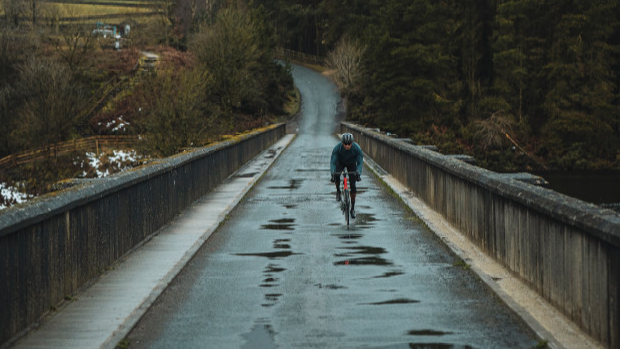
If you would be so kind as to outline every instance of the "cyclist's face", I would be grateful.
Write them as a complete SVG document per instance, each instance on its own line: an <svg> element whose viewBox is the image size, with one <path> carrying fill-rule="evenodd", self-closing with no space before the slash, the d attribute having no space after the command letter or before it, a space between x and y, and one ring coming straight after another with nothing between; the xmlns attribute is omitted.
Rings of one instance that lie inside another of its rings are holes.
<svg viewBox="0 0 620 349"><path fill-rule="evenodd" d="M352 144L347 144L343 143L343 145L345 149L346 150L350 150L352 146Z"/></svg>

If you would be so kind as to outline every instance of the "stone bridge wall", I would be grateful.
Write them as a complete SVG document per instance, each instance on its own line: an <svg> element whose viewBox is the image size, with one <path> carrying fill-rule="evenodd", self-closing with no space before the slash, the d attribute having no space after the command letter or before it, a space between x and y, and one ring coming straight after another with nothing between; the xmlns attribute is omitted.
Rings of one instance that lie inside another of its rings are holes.
<svg viewBox="0 0 620 349"><path fill-rule="evenodd" d="M161 227L186 208L214 188L249 160L285 135L285 124L280 124L221 143L161 160L155 163L131 170L106 178L89 181L81 185L34 200L21 207L10 208L0 212L0 347L9 342L68 297L102 274L121 257L144 242Z"/></svg>
<svg viewBox="0 0 620 349"><path fill-rule="evenodd" d="M555 306L585 331L608 348L620 349L620 214L568 197L548 189L518 180L519 176L498 174L466 163L456 156L442 155L425 147L410 144L349 123L342 123L342 132L351 132L366 154L407 187L418 197L488 254L506 267Z"/></svg>

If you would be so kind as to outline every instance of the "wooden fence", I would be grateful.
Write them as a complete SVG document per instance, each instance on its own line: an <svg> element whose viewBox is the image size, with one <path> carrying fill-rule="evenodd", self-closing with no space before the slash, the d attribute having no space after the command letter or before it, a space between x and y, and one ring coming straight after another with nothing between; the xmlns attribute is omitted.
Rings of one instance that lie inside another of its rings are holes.
<svg viewBox="0 0 620 349"><path fill-rule="evenodd" d="M119 148L126 148L133 147L139 142L139 136L122 136L116 135L114 136L95 136L84 138L76 139L72 141L53 144L47 147L42 148L10 155L0 159L0 170L8 169L20 165L44 159L50 156L57 156L71 153L77 151L94 151L98 156L101 148L106 148L110 147Z"/></svg>

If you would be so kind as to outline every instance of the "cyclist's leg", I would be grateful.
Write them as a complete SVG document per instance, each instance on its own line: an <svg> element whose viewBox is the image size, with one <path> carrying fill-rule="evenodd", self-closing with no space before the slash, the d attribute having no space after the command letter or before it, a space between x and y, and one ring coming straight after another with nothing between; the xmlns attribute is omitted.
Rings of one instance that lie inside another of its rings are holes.
<svg viewBox="0 0 620 349"><path fill-rule="evenodd" d="M336 199L337 201L341 201L340 182L340 174L338 174L336 177L335 183L336 189ZM342 172L344 168L341 163L337 163L336 166L336 172L338 173Z"/></svg>
<svg viewBox="0 0 620 349"><path fill-rule="evenodd" d="M349 181L351 190L351 214L352 218L355 218L355 210L354 212L356 197L357 192L356 181L356 177L357 176L353 175L349 177ZM350 172L355 172L356 170L356 166L354 165L348 165L346 169Z"/></svg>

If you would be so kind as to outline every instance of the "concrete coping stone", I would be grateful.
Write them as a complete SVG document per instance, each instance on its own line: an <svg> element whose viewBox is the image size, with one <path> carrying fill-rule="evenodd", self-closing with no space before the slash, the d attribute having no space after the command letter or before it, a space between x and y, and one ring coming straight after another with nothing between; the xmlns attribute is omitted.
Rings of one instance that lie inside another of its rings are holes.
<svg viewBox="0 0 620 349"><path fill-rule="evenodd" d="M184 165L234 145L256 137L267 130L272 130L285 124L280 123L246 134L240 135L231 140L227 140L216 144L180 153L167 158L157 160L138 167L114 174L108 177L83 182L60 191L47 194L18 205L12 206L0 212L0 236L5 236L17 230L79 206L83 205L159 175L172 171Z"/></svg>
<svg viewBox="0 0 620 349"><path fill-rule="evenodd" d="M343 122L344 126L359 132L364 136L370 137L393 148L407 153L423 162L439 168L460 179L479 186L501 197L520 203L525 206L582 230L620 248L620 215L616 212L560 193L538 185L533 185L523 179L525 175L504 174L498 173L466 163L451 156L447 156L420 146L416 146L396 141L389 137L355 124Z"/></svg>

